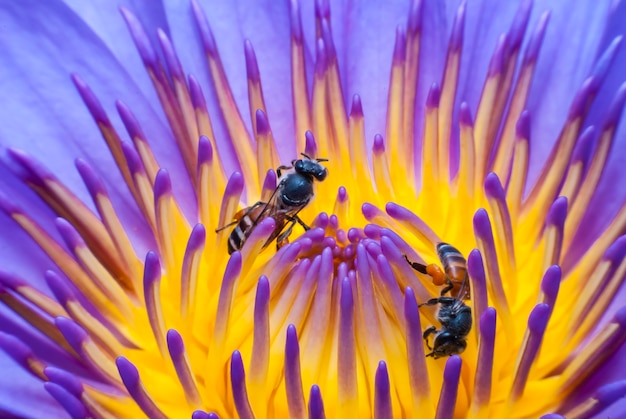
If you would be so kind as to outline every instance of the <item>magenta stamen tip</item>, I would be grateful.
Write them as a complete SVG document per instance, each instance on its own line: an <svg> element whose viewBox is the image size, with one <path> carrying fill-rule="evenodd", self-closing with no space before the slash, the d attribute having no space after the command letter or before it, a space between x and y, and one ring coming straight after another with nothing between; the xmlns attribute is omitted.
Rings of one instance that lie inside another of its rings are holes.
<svg viewBox="0 0 626 419"><path fill-rule="evenodd" d="M420 324L418 307L414 291L411 287L405 287L404 306L404 315L409 327L417 328Z"/></svg>
<svg viewBox="0 0 626 419"><path fill-rule="evenodd" d="M540 417L540 419L567 419L563 416L558 414L550 413L552 414L547 414Z"/></svg>
<svg viewBox="0 0 626 419"><path fill-rule="evenodd" d="M196 22L197 27L200 33L201 40L205 53L206 53L212 56L217 56L217 49L214 38L207 19L202 9L197 0L191 0L193 14Z"/></svg>
<svg viewBox="0 0 626 419"><path fill-rule="evenodd" d="M199 139L198 150L198 166L202 165L202 164L211 162L213 158L213 151L212 146L210 140L206 136L202 135Z"/></svg>
<svg viewBox="0 0 626 419"><path fill-rule="evenodd" d="M219 417L213 413L209 413L199 410L197 410L192 413L192 419L207 419L212 418L219 419Z"/></svg>
<svg viewBox="0 0 626 419"><path fill-rule="evenodd" d="M547 11L542 14L530 39L528 43L524 57L524 65L529 65L537 60L538 55L542 44L545 33L550 17L550 13L551 12Z"/></svg>
<svg viewBox="0 0 626 419"><path fill-rule="evenodd" d="M337 229L339 226L339 222L338 217L334 214L332 214L329 219L330 226L334 229Z"/></svg>
<svg viewBox="0 0 626 419"><path fill-rule="evenodd" d="M548 212L546 219L546 223L549 225L554 225L561 229L562 229L567 215L568 203L566 197L560 196L553 202Z"/></svg>
<svg viewBox="0 0 626 419"><path fill-rule="evenodd" d="M582 86L576 94L569 109L568 117L568 121L572 121L583 116L588 108L590 101L597 91L598 87L598 79L594 77L589 77L584 81Z"/></svg>
<svg viewBox="0 0 626 419"><path fill-rule="evenodd" d="M69 300L73 300L74 298L72 291L66 283L66 281L53 271L49 270L45 273L44 277L47 284L53 293L55 297L61 304L65 306Z"/></svg>
<svg viewBox="0 0 626 419"><path fill-rule="evenodd" d="M407 27L408 27L408 33L412 35L416 34L417 32L421 31L422 23L422 0L413 0L410 8Z"/></svg>
<svg viewBox="0 0 626 419"><path fill-rule="evenodd" d="M245 374L243 362L241 354L237 349L232 353L231 360L231 381L233 382L233 386L235 386L235 383L243 383L245 380Z"/></svg>
<svg viewBox="0 0 626 419"><path fill-rule="evenodd" d="M252 44L250 40L246 39L244 42L244 54L245 58L247 75L248 79L256 83L260 82L260 74L257 60L255 52Z"/></svg>
<svg viewBox="0 0 626 419"><path fill-rule="evenodd" d="M355 94L352 99L352 103L351 107L350 116L354 118L363 118L363 111L361 99L359 95Z"/></svg>
<svg viewBox="0 0 626 419"><path fill-rule="evenodd" d="M490 62L488 70L488 78L494 77L502 73L504 64L505 57L504 56L507 49L508 44L508 40L506 35L501 35L498 40L495 50Z"/></svg>
<svg viewBox="0 0 626 419"><path fill-rule="evenodd" d="M475 213L473 220L473 224L476 235L482 237L491 237L492 235L491 225L488 213L484 208L479 208Z"/></svg>
<svg viewBox="0 0 626 419"><path fill-rule="evenodd" d="M472 127L474 123L472 115L471 110L467 102L462 102L460 106L459 115L460 124L468 127Z"/></svg>
<svg viewBox="0 0 626 419"><path fill-rule="evenodd" d="M385 361L379 361L375 376L375 413L375 417L387 418L391 419L390 383L387 367Z"/></svg>
<svg viewBox="0 0 626 419"><path fill-rule="evenodd" d="M99 194L106 194L105 188L103 184L91 166L89 166L87 162L79 158L75 160L75 165L85 184L90 194L94 198Z"/></svg>
<svg viewBox="0 0 626 419"><path fill-rule="evenodd" d="M121 144L122 151L126 160L129 169L133 174L138 173L142 173L145 171L143 165L137 152L133 146L123 141Z"/></svg>
<svg viewBox="0 0 626 419"><path fill-rule="evenodd" d="M135 392L130 389L136 389L139 382L139 374L138 370L133 363L123 356L119 356L116 360L116 365L121 378L125 386L129 391L131 395Z"/></svg>
<svg viewBox="0 0 626 419"><path fill-rule="evenodd" d="M603 256L603 259L611 261L618 263L623 260L626 256L626 235L622 235L617 239L608 247Z"/></svg>
<svg viewBox="0 0 626 419"><path fill-rule="evenodd" d="M429 91L426 102L426 108L429 109L433 109L438 107L439 106L440 98L440 89L437 83L433 83Z"/></svg>
<svg viewBox="0 0 626 419"><path fill-rule="evenodd" d="M385 149L384 140L381 134L375 134L374 139L373 147L372 149L375 154L379 155L385 152Z"/></svg>
<svg viewBox="0 0 626 419"><path fill-rule="evenodd" d="M480 333L487 341L491 342L495 339L496 329L497 314L495 308L491 307L487 307L480 317L479 323L479 327Z"/></svg>
<svg viewBox="0 0 626 419"><path fill-rule="evenodd" d="M527 110L523 110L516 124L516 137L524 139L530 139L530 114Z"/></svg>
<svg viewBox="0 0 626 419"><path fill-rule="evenodd" d="M546 298L546 302L553 307L557 297L560 285L562 274L560 266L556 265L551 265L546 271L543 277L541 284L541 291L545 294Z"/></svg>
<svg viewBox="0 0 626 419"><path fill-rule="evenodd" d="M44 375L52 382L59 385L72 394L76 397L80 397L83 392L83 386L79 379L72 373L60 368L54 367L44 367Z"/></svg>
<svg viewBox="0 0 626 419"><path fill-rule="evenodd" d="M6 352L9 356L19 364L27 369L28 369L28 361L32 358L33 354L30 348L24 343L20 340L14 336L4 332L0 332L0 348Z"/></svg>
<svg viewBox="0 0 626 419"><path fill-rule="evenodd" d="M340 298L341 312L347 314L352 313L353 307L353 298L352 289L348 278L343 278L341 284L341 296Z"/></svg>
<svg viewBox="0 0 626 419"><path fill-rule="evenodd" d="M298 0L290 0L290 12L291 34L292 37L296 43L301 44L303 39L301 18L300 13L300 9Z"/></svg>
<svg viewBox="0 0 626 419"><path fill-rule="evenodd" d="M146 255L144 266L144 274L143 278L144 282L144 288L150 288L152 283L161 279L161 266L158 255L153 251L149 251Z"/></svg>
<svg viewBox="0 0 626 419"><path fill-rule="evenodd" d="M145 141L145 136L141 127L135 116L125 103L119 100L115 104L119 115L128 133L131 138L137 138Z"/></svg>
<svg viewBox="0 0 626 419"><path fill-rule="evenodd" d="M82 345L88 338L88 336L84 329L72 320L65 317L56 317L54 321L56 328L61 332L68 343L76 352L80 353Z"/></svg>
<svg viewBox="0 0 626 419"><path fill-rule="evenodd" d="M266 173L266 174L263 185L263 190L272 191L274 191L276 187L277 183L277 177L276 173L273 169L269 169Z"/></svg>
<svg viewBox="0 0 626 419"><path fill-rule="evenodd" d="M239 172L233 172L233 173L228 180L225 190L224 194L224 198L227 199L234 196L240 196L243 190L244 184L244 180L242 174Z"/></svg>
<svg viewBox="0 0 626 419"><path fill-rule="evenodd" d="M542 336L545 329L551 313L551 308L546 304L537 304L532 310L529 316L528 321L528 328L530 332L540 336Z"/></svg>
<svg viewBox="0 0 626 419"><path fill-rule="evenodd" d="M459 380L462 362L460 357L457 355L452 355L446 362L443 374L443 383L437 407L436 418L445 418L452 417L453 415L457 397Z"/></svg>
<svg viewBox="0 0 626 419"><path fill-rule="evenodd" d="M242 257L241 252L236 251L231 254L226 266L225 272L223 277L223 281L231 280L231 279L236 277L240 274L242 266Z"/></svg>
<svg viewBox="0 0 626 419"><path fill-rule="evenodd" d="M7 153L8 157L20 166L26 173L28 177L28 180L39 186L43 187L44 185L43 180L53 179L52 174L48 172L44 166L42 165L30 155L22 150L14 148L8 148Z"/></svg>
<svg viewBox="0 0 626 419"><path fill-rule="evenodd" d="M608 72L611 67L616 54L620 48L623 38L621 35L614 38L609 45L604 51L600 57L596 62L594 67L592 71L592 75L600 81L604 80Z"/></svg>
<svg viewBox="0 0 626 419"><path fill-rule="evenodd" d="M71 77L74 84L90 113L96 122L106 125L110 125L110 121L105 111L100 102L89 86L76 74L72 74Z"/></svg>
<svg viewBox="0 0 626 419"><path fill-rule="evenodd" d="M318 214L318 215L314 220L313 224L314 226L323 230L324 229L328 226L329 222L329 215L324 212L323 212Z"/></svg>
<svg viewBox="0 0 626 419"><path fill-rule="evenodd" d="M89 417L87 409L83 403L77 398L60 385L50 382L44 382L44 388L63 408L72 419L83 419Z"/></svg>
<svg viewBox="0 0 626 419"><path fill-rule="evenodd" d="M201 87L197 79L192 75L188 75L188 83L192 104L196 109L200 109L206 112L207 107L205 98Z"/></svg>
<svg viewBox="0 0 626 419"><path fill-rule="evenodd" d="M462 47L464 31L467 2L464 0L458 8L454 19L451 37L450 36L449 52L458 53Z"/></svg>
<svg viewBox="0 0 626 419"><path fill-rule="evenodd" d="M323 78L328 66L328 61L325 44L323 39L318 39L316 45L315 73L317 77Z"/></svg>
<svg viewBox="0 0 626 419"><path fill-rule="evenodd" d="M164 169L160 169L157 173L155 180L154 187L154 198L155 202L160 198L166 195L171 195L172 191L171 179L168 172Z"/></svg>
<svg viewBox="0 0 626 419"><path fill-rule="evenodd" d="M267 118L265 113L260 109L257 109L255 114L256 120L257 134L261 136L265 136L269 134L270 133L270 129L269 122Z"/></svg>
<svg viewBox="0 0 626 419"><path fill-rule="evenodd" d="M518 50L522 42L533 6L533 0L524 0L520 5L516 13L514 20L508 33L509 43L511 50Z"/></svg>
<svg viewBox="0 0 626 419"><path fill-rule="evenodd" d="M157 56L146 33L142 25L135 15L124 7L120 7L119 9L128 27L137 49L144 63L147 67L156 68Z"/></svg>
<svg viewBox="0 0 626 419"><path fill-rule="evenodd" d="M404 62L405 58L406 50L406 37L404 29L401 25L398 25L396 29L396 35L394 49L393 57L393 61L395 65L400 65Z"/></svg>
<svg viewBox="0 0 626 419"><path fill-rule="evenodd" d="M269 279L263 274L259 279L257 283L257 289L256 294L255 307L259 306L263 306L269 301L270 293L270 288Z"/></svg>
<svg viewBox="0 0 626 419"><path fill-rule="evenodd" d="M23 286L27 286L27 282L23 280L23 279L12 273L7 272L3 271L0 271L0 284L10 289L15 290L19 287Z"/></svg>
<svg viewBox="0 0 626 419"><path fill-rule="evenodd" d="M325 415L323 401L321 393L319 386L314 384L311 388L310 393L308 409L309 415L309 419L324 419Z"/></svg>
<svg viewBox="0 0 626 419"><path fill-rule="evenodd" d="M157 31L157 35L165 60L168 69L172 78L184 82L185 78L183 70L180 62L176 54L174 47L171 42L171 41L167 35L160 27Z"/></svg>
<svg viewBox="0 0 626 419"><path fill-rule="evenodd" d="M613 99L605 118L604 127L604 132L610 127L614 127L619 123L626 100L626 83L623 83L619 88Z"/></svg>
<svg viewBox="0 0 626 419"><path fill-rule="evenodd" d="M460 375L462 361L460 357L456 355L452 355L454 356L449 357L446 363L444 370L444 381L446 382L453 383L458 382Z"/></svg>
<svg viewBox="0 0 626 419"><path fill-rule="evenodd" d="M57 229L61 235L67 246L71 249L81 248L86 246L84 241L73 225L65 219L58 217L55 221L55 225Z"/></svg>
<svg viewBox="0 0 626 419"><path fill-rule="evenodd" d="M166 337L168 348L172 359L178 358L185 354L185 348L183 340L181 335L174 329L169 329L167 332Z"/></svg>
<svg viewBox="0 0 626 419"><path fill-rule="evenodd" d="M317 147L314 135L313 134L310 130L307 130L305 134L305 153L312 158L314 158L317 154Z"/></svg>
<svg viewBox="0 0 626 419"><path fill-rule="evenodd" d="M381 214L381 212L377 207L372 204L366 202L366 203L363 204L361 209L364 216L367 220L370 220L376 216Z"/></svg>
<svg viewBox="0 0 626 419"><path fill-rule="evenodd" d="M316 19L322 20L325 19L329 19L330 17L330 6L328 0L315 0L315 13Z"/></svg>
<svg viewBox="0 0 626 419"><path fill-rule="evenodd" d="M613 320L623 328L625 328L626 326L626 306L622 306L615 314Z"/></svg>
<svg viewBox="0 0 626 419"><path fill-rule="evenodd" d="M329 62L334 62L336 59L336 50L334 44L330 27L330 21L324 18L321 22L321 27L322 37L326 51L326 55Z"/></svg>
<svg viewBox="0 0 626 419"><path fill-rule="evenodd" d="M505 192L498 176L495 173L491 172L486 176L484 184L485 192L488 197L494 198L498 200L504 201L506 198Z"/></svg>
<svg viewBox="0 0 626 419"><path fill-rule="evenodd" d="M573 153L572 160L574 162L582 162L584 167L586 167L593 154L592 153L595 142L596 130L594 126L588 126L582 133L577 141L577 143Z"/></svg>
<svg viewBox="0 0 626 419"><path fill-rule="evenodd" d="M7 196L2 193L0 193L0 209L8 215L11 216L11 214L21 213L20 209L16 206L14 205L13 201L8 198Z"/></svg>
<svg viewBox="0 0 626 419"><path fill-rule="evenodd" d="M597 390L595 397L602 405L607 406L626 395L626 380L621 380L604 385Z"/></svg>
<svg viewBox="0 0 626 419"><path fill-rule="evenodd" d="M346 202L348 198L348 196L346 188L344 186L340 186L338 190L337 200L342 203Z"/></svg>

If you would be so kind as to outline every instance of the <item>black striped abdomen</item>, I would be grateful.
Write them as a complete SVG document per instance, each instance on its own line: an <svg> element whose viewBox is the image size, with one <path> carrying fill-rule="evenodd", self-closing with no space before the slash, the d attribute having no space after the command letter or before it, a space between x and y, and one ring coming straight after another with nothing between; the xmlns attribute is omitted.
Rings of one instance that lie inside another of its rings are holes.
<svg viewBox="0 0 626 419"><path fill-rule="evenodd" d="M257 219L264 207L258 207L249 212L249 208L244 209L244 214L238 222L229 237L228 244L228 253L231 254L235 251L241 250L246 241L254 229Z"/></svg>
<svg viewBox="0 0 626 419"><path fill-rule="evenodd" d="M451 245L446 243L439 243L437 246L437 252L447 278L454 286L454 291L458 292L460 287L467 278L467 261L460 252L460 251Z"/></svg>

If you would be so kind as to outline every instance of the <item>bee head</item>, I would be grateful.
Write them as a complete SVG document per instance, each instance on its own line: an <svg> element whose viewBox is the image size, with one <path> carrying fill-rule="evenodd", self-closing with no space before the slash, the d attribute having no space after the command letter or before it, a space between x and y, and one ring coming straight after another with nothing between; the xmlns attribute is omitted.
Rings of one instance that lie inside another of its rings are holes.
<svg viewBox="0 0 626 419"><path fill-rule="evenodd" d="M323 162L328 160L326 159L316 159L314 160L303 154L306 159L299 159L293 162L293 166L296 173L303 175L310 176L314 177L317 181L323 181L327 177L328 173L327 169L319 163Z"/></svg>

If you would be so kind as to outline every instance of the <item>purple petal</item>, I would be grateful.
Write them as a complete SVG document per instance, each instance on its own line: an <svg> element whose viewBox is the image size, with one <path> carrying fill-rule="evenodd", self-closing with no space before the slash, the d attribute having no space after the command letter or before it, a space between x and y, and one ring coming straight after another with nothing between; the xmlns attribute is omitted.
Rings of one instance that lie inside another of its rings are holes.
<svg viewBox="0 0 626 419"><path fill-rule="evenodd" d="M109 153L85 107L78 98L69 78L71 72L80 74L93 88L109 115L115 115L114 101L122 98L144 124L148 138L170 139L171 135L163 123L160 112L151 107L157 102L152 94L147 97L97 35L67 7L58 1L42 3L30 0L17 7L8 4L0 8L0 23L8 31L3 43L5 61L0 72L0 89L13 97L12 106L6 109L0 131L5 146L16 145L35 155L45 155L50 169L73 190L80 191L78 176L65 164L79 154L102 174L106 174L107 187L112 194L123 196L121 217L134 224L131 216L136 210ZM172 141L161 141L153 147L159 161L172 163L166 164L176 180L184 179L184 168ZM23 141L24 138L63 138L64 142L48 141ZM118 132L123 132L122 125L116 121L112 121ZM124 24L119 14L115 19L115 25ZM28 54L24 51L37 51L37 54ZM187 189L186 182L181 182L181 187ZM30 123L21 124L25 117ZM145 71L139 66L137 73ZM46 67L46 71L35 70ZM129 43L127 38L120 42ZM86 55L93 58L86 61Z"/></svg>

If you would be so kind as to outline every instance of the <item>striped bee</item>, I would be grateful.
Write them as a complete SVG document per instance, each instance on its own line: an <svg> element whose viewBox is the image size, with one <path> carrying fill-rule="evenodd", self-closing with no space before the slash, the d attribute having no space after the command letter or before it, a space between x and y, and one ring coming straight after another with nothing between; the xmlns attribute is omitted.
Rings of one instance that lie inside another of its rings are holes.
<svg viewBox="0 0 626 419"><path fill-rule="evenodd" d="M267 202L260 201L249 207L241 210L234 217L234 221L217 229L218 232L235 224L235 226L228 239L228 250L229 254L241 249L257 225L265 218L272 217L275 222L275 228L266 241L263 249L276 239L277 249L286 243L295 223L300 224L306 231L310 228L298 217L298 213L308 204L313 197L313 184L314 180L323 181L327 176L328 170L319 163L327 161L327 159L313 159L302 153L304 159L293 160L291 166L279 166L276 171L279 179L283 171L293 169L293 171L282 178Z"/></svg>
<svg viewBox="0 0 626 419"><path fill-rule="evenodd" d="M412 268L421 273L429 275L433 278L433 283L438 286L445 285L441 292L441 297L450 292L451 297L462 300L470 300L470 291L466 260L458 249L447 243L439 243L437 246L437 253L443 269L439 265L435 264L425 265L410 261L405 254L405 258Z"/></svg>

